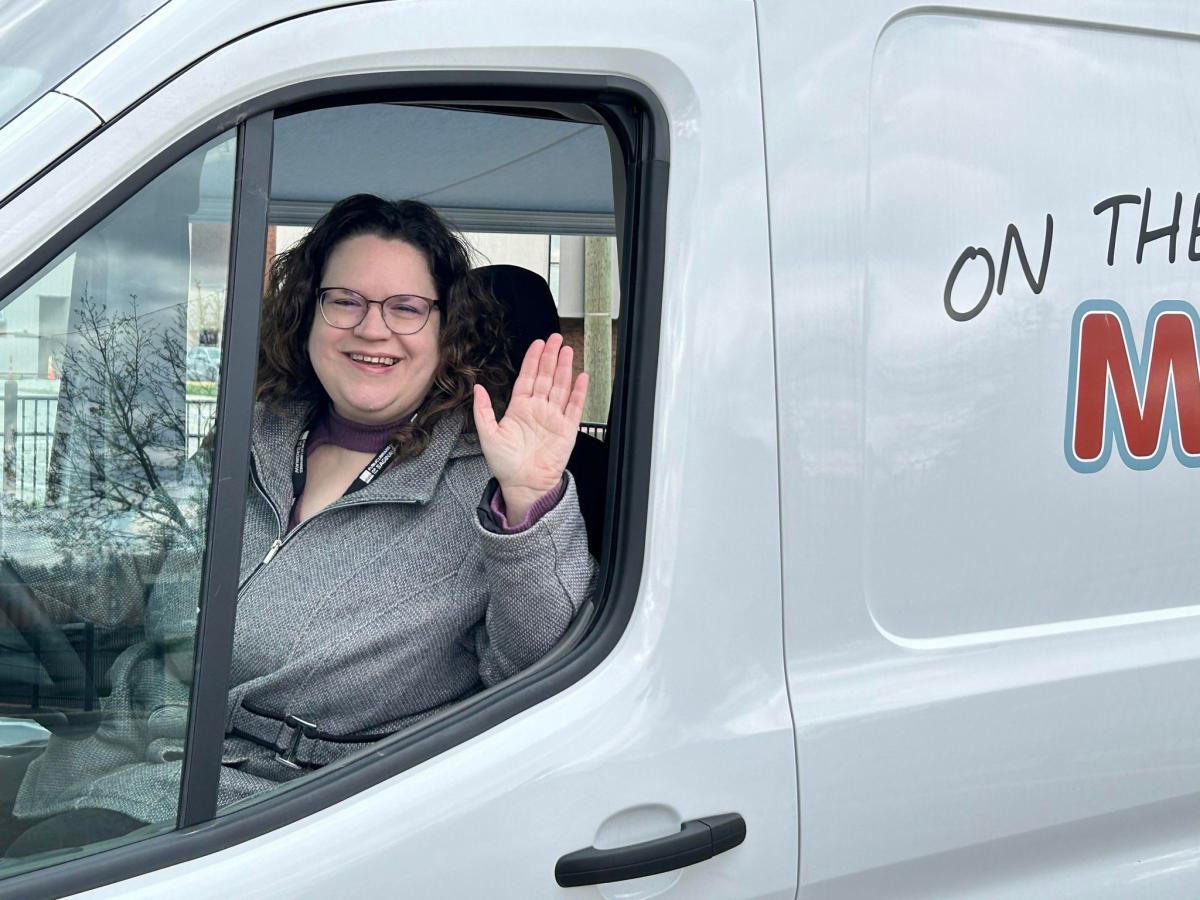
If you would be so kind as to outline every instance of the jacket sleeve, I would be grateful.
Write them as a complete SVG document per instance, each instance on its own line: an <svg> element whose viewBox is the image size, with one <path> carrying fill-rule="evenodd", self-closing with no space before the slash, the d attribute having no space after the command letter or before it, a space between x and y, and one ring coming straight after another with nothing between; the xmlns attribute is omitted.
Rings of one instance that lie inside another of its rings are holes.
<svg viewBox="0 0 1200 900"><path fill-rule="evenodd" d="M514 534L498 533L484 526L481 515L476 521L489 600L484 620L475 633L475 647L482 682L489 686L514 675L543 657L560 639L591 592L597 567L588 550L586 530L572 477L566 472L566 489L558 503L529 528Z"/></svg>

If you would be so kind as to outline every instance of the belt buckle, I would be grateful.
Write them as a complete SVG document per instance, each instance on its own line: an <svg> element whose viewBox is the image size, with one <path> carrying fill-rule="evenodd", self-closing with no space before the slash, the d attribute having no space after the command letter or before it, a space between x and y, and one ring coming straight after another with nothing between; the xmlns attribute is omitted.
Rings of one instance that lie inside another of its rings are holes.
<svg viewBox="0 0 1200 900"><path fill-rule="evenodd" d="M276 753L275 760L294 770L302 771L306 768L295 760L301 738L308 736L317 729L315 723L309 722L289 713L284 716L284 723L293 729L293 734L289 745L285 753Z"/></svg>

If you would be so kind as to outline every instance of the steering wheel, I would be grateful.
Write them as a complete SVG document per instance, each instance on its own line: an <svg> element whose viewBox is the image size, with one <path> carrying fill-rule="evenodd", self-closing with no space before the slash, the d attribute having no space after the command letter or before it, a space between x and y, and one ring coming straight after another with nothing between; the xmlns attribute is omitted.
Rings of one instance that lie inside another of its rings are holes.
<svg viewBox="0 0 1200 900"><path fill-rule="evenodd" d="M85 667L76 650L66 638L60 626L51 619L24 579L7 560L0 559L0 611L19 635L51 682L54 695L65 697L80 695L86 682ZM68 722L76 725L98 719L98 711L65 712ZM46 727L56 730L52 721Z"/></svg>

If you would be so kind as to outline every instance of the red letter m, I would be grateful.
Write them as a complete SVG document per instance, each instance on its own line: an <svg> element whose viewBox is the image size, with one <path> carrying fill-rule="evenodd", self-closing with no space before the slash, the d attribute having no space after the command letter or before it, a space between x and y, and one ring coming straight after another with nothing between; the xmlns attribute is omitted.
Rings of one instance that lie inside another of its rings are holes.
<svg viewBox="0 0 1200 900"><path fill-rule="evenodd" d="M1165 301L1156 305L1150 315L1140 363L1124 309L1108 301L1088 301L1076 312L1074 367L1074 426L1070 449L1074 468L1092 472L1105 464L1112 436L1129 465L1136 468L1151 468L1161 460L1169 430L1177 435L1176 451L1183 461L1200 455L1200 369L1197 358L1195 310L1183 303ZM1174 409L1167 412L1167 398L1173 385ZM1117 422L1108 418L1115 411Z"/></svg>

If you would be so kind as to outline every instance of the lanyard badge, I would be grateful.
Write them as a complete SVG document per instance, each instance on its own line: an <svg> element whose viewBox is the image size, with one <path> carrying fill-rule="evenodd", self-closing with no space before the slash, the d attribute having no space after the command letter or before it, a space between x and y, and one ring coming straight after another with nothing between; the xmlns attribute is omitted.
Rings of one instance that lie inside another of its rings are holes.
<svg viewBox="0 0 1200 900"><path fill-rule="evenodd" d="M396 447L390 442L368 463L345 491L343 497L351 494L367 486L380 474L395 455ZM310 434L310 429L305 429L298 437L295 449L292 478L293 494L293 501L302 495L306 485L307 475L307 444Z"/></svg>

